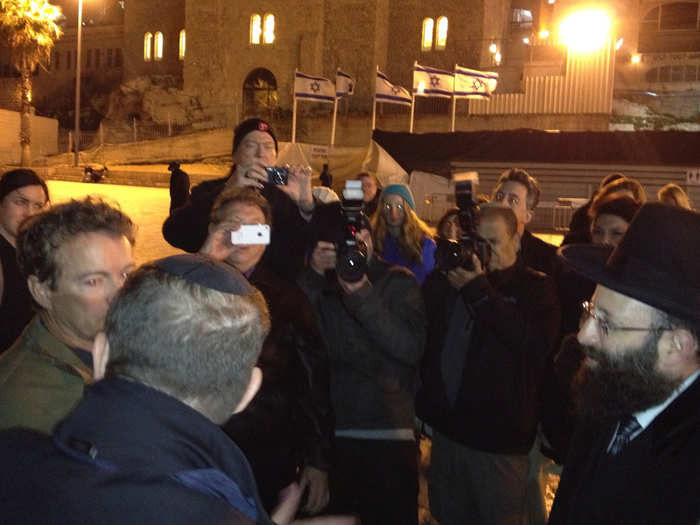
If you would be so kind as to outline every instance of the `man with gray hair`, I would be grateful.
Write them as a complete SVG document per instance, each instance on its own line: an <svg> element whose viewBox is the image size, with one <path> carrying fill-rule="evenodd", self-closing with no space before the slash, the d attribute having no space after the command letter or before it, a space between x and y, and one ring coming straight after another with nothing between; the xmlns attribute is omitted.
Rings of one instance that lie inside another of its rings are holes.
<svg viewBox="0 0 700 525"><path fill-rule="evenodd" d="M261 506L249 465L236 445L217 427L233 413L244 409L259 388L262 376L255 364L270 326L267 309L261 294L235 269L202 256L189 254L167 257L134 271L110 307L105 323L105 333L98 334L93 345L95 383L73 412L57 426L51 439L35 431L16 429L0 434L0 462L3 466L0 495L4 523L263 523L272 523Z"/></svg>

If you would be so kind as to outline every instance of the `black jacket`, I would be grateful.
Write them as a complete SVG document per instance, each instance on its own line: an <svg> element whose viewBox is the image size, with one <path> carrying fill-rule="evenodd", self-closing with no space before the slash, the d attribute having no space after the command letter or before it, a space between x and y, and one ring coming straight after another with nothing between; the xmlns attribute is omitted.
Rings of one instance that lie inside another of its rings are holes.
<svg viewBox="0 0 700 525"><path fill-rule="evenodd" d="M550 277L526 267L520 258L511 268L474 278L458 292L451 286L442 272L434 271L422 285L428 317L428 333L426 350L421 369L422 387L416 402L417 416L451 439L473 449L502 454L526 454L532 445L539 417L542 376L558 331L559 309L555 287ZM465 323L474 320L461 374L461 380L454 405L449 402L443 377L442 358L452 313L458 299L466 306Z"/></svg>
<svg viewBox="0 0 700 525"><path fill-rule="evenodd" d="M697 525L700 519L700 385L700 378L696 378L693 384L660 413L645 430L634 439L615 457L608 455L606 451L616 427L616 421L602 421L596 424L582 425L572 441L550 517L549 525L586 525L590 524L611 525Z"/></svg>
<svg viewBox="0 0 700 525"><path fill-rule="evenodd" d="M308 465L327 470L333 431L333 419L330 404L328 355L313 309L307 298L297 285L279 278L260 262L249 279L261 291L269 307L271 320L271 330L265 341L258 363L263 372L263 380L261 388L247 408L242 413L234 415L223 426L224 431L239 445L249 459L265 501L271 498L276 502L276 493L296 478L296 468Z"/></svg>
<svg viewBox="0 0 700 525"><path fill-rule="evenodd" d="M52 439L33 431L14 429L0 434L0 461L3 471L0 481L0 520L3 524L54 523L77 524L93 523L244 524L251 523L272 524L257 498L254 478L243 454L214 423L176 399L135 382L118 379L105 379L92 386L76 409L56 428Z"/></svg>
<svg viewBox="0 0 700 525"><path fill-rule="evenodd" d="M264 253L262 261L280 275L291 281L295 281L304 266L305 252L308 245L308 223L301 215L297 206L286 194L273 185L266 184L260 192L268 201L272 209L272 230L270 244ZM210 214L215 199L222 192L229 177L221 178L203 182L193 188L189 202L183 206L173 211L163 225L163 235L166 241L173 246L193 253L200 249L207 237Z"/></svg>
<svg viewBox="0 0 700 525"><path fill-rule="evenodd" d="M535 236L526 229L521 237L521 255L525 265L533 269L544 273L556 279L560 269L560 264L557 255L557 247L542 240Z"/></svg>
<svg viewBox="0 0 700 525"><path fill-rule="evenodd" d="M371 284L352 294L342 293L333 271L322 277L309 268L304 271L300 284L309 297L319 318L331 361L331 395L336 417L336 429L400 429L413 428L414 410L414 396L417 378L417 368L424 348L425 328L425 313L419 287L413 275L406 269L391 265L374 256L370 262L367 274Z"/></svg>
<svg viewBox="0 0 700 525"><path fill-rule="evenodd" d="M3 274L3 292L0 296L0 354L11 346L34 316L33 301L27 285L27 280L22 274L19 268L16 249L0 233L0 270Z"/></svg>

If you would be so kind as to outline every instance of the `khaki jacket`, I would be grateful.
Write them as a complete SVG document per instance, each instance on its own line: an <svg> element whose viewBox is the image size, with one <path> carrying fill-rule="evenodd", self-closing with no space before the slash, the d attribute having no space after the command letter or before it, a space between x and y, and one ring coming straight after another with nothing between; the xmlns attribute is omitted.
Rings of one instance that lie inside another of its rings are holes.
<svg viewBox="0 0 700 525"><path fill-rule="evenodd" d="M84 386L92 382L92 372L71 349L54 337L44 326L40 320L39 315L35 317L15 343L0 358L0 430L16 426L22 426L48 433L52 431L53 427L69 413L82 397Z"/></svg>

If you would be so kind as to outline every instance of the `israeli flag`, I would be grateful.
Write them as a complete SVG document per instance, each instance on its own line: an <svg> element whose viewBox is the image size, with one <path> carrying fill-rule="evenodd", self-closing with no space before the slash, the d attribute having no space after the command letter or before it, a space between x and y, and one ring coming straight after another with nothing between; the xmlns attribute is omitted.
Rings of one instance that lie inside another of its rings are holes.
<svg viewBox="0 0 700 525"><path fill-rule="evenodd" d="M412 105L412 98L410 92L405 88L392 84L384 74L377 70L376 83L376 88L375 99L380 102L397 104Z"/></svg>
<svg viewBox="0 0 700 525"><path fill-rule="evenodd" d="M414 65L413 86L414 96L440 97L451 98L454 90L454 73L429 67L422 66L417 63Z"/></svg>
<svg viewBox="0 0 700 525"><path fill-rule="evenodd" d="M295 97L310 101L329 103L335 103L336 91L334 84L328 79L321 77L315 77L307 75L297 71L295 74Z"/></svg>
<svg viewBox="0 0 700 525"><path fill-rule="evenodd" d="M492 92L496 89L499 77L498 73L492 72L484 72L466 68L455 64L454 83L454 97L462 98L489 99Z"/></svg>
<svg viewBox="0 0 700 525"><path fill-rule="evenodd" d="M338 68L336 76L336 97L341 98L345 96L352 96L354 93L355 81L351 76L339 69Z"/></svg>

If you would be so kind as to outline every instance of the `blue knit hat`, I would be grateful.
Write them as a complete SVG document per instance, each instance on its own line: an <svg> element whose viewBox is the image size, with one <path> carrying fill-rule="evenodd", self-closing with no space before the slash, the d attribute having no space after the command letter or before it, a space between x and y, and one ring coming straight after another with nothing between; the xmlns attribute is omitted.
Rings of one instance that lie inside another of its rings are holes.
<svg viewBox="0 0 700 525"><path fill-rule="evenodd" d="M385 187L382 191L382 199L385 195L394 194L403 197L405 201L409 204L411 208L415 211L415 204L412 193L409 187L403 184L392 184Z"/></svg>

